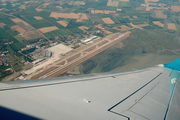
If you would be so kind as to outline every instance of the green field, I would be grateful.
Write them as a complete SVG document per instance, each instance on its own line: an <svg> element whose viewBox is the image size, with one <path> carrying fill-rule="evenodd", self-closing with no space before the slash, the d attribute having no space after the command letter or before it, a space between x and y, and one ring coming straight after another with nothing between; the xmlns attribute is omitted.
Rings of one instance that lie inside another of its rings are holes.
<svg viewBox="0 0 180 120"><path fill-rule="evenodd" d="M17 35L13 37L15 38L20 42L22 42L23 38L19 35Z"/></svg>
<svg viewBox="0 0 180 120"><path fill-rule="evenodd" d="M18 35L18 32L16 31L14 31L6 25L7 26L3 26L3 27L6 31L7 32L11 34L13 36Z"/></svg>
<svg viewBox="0 0 180 120"><path fill-rule="evenodd" d="M0 22L2 22L8 25L8 26L12 26L17 24L12 21L13 20L7 19L0 19Z"/></svg>
<svg viewBox="0 0 180 120"><path fill-rule="evenodd" d="M129 2L119 1L119 5L117 6L122 7L129 7Z"/></svg>
<svg viewBox="0 0 180 120"><path fill-rule="evenodd" d="M177 25L176 23L176 27L177 31L180 31L180 25Z"/></svg>
<svg viewBox="0 0 180 120"><path fill-rule="evenodd" d="M26 17L22 17L24 20L35 28L38 29L40 28L54 26L52 24L47 21L43 19L39 20L33 19L35 20L31 20L27 19L30 18L32 18L32 16L28 16L28 18L27 18L27 15Z"/></svg>
<svg viewBox="0 0 180 120"><path fill-rule="evenodd" d="M5 39L7 39L3 41L8 42L15 40L15 38L10 34L4 30L5 29L0 28L0 38L1 40Z"/></svg>
<svg viewBox="0 0 180 120"><path fill-rule="evenodd" d="M62 20L63 20L65 19L61 19L59 18L58 20L52 17L45 17L43 18L54 26L58 27L60 29L66 28L58 23L56 22Z"/></svg>
<svg viewBox="0 0 180 120"><path fill-rule="evenodd" d="M73 33L67 29L60 29L46 33L44 33L45 36L50 39L51 38L53 38L59 36L69 35L73 35Z"/></svg>

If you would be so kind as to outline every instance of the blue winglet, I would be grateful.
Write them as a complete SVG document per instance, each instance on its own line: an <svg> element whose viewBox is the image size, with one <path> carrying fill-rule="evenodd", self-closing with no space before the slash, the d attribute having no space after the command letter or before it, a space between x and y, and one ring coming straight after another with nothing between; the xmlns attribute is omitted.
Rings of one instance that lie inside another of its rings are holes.
<svg viewBox="0 0 180 120"><path fill-rule="evenodd" d="M168 63L164 64L164 67L174 69L172 70L176 70L180 71L180 58L178 59L177 60L170 63Z"/></svg>

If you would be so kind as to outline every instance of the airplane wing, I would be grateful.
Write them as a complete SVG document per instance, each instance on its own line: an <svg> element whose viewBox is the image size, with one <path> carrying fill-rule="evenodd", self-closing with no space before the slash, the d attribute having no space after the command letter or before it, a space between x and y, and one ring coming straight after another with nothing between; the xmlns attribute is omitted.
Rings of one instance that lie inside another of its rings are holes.
<svg viewBox="0 0 180 120"><path fill-rule="evenodd" d="M41 119L82 120L135 120L139 119L142 120L179 119L180 117L179 113L180 113L179 105L180 99L180 85L178 81L179 77L179 64L179 58L175 63L171 63L144 69L133 71L123 72L105 73L101 74L67 77L48 79L44 79L20 81L6 82L0 83L0 111L1 115L0 118L7 119Z"/></svg>

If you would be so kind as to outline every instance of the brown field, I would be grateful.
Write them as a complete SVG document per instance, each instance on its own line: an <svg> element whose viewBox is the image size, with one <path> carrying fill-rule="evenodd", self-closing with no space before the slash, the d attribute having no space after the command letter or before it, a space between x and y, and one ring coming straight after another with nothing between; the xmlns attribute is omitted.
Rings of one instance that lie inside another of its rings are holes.
<svg viewBox="0 0 180 120"><path fill-rule="evenodd" d="M114 24L114 23L109 17L107 18L102 18L103 21L107 24Z"/></svg>
<svg viewBox="0 0 180 120"><path fill-rule="evenodd" d="M99 25L95 25L95 27L100 28L102 28L102 24L97 24Z"/></svg>
<svg viewBox="0 0 180 120"><path fill-rule="evenodd" d="M77 27L80 29L84 31L86 30L84 29L88 30L90 28L85 26L79 26L81 27Z"/></svg>
<svg viewBox="0 0 180 120"><path fill-rule="evenodd" d="M37 79L46 74L58 68L59 67L52 66L54 67L51 67L44 71L39 73L39 74L36 75L31 78L32 79Z"/></svg>
<svg viewBox="0 0 180 120"><path fill-rule="evenodd" d="M72 5L85 5L85 2L81 1L77 1L75 2L71 1L67 4Z"/></svg>
<svg viewBox="0 0 180 120"><path fill-rule="evenodd" d="M138 27L132 23L129 24L133 27Z"/></svg>
<svg viewBox="0 0 180 120"><path fill-rule="evenodd" d="M99 14L97 13L105 14L116 13L116 11L112 11L106 10L102 11L104 10L91 10L91 13L94 14Z"/></svg>
<svg viewBox="0 0 180 120"><path fill-rule="evenodd" d="M127 37L128 36L133 32L130 31L128 31L124 33Z"/></svg>
<svg viewBox="0 0 180 120"><path fill-rule="evenodd" d="M108 0L107 6L114 6L118 7L119 1L115 0Z"/></svg>
<svg viewBox="0 0 180 120"><path fill-rule="evenodd" d="M158 2L160 0L143 0L146 2L144 3L153 2Z"/></svg>
<svg viewBox="0 0 180 120"><path fill-rule="evenodd" d="M177 30L175 24L173 23L167 23L168 29L170 29Z"/></svg>
<svg viewBox="0 0 180 120"><path fill-rule="evenodd" d="M176 12L179 12L180 10L180 6L171 6L171 9Z"/></svg>
<svg viewBox="0 0 180 120"><path fill-rule="evenodd" d="M44 11L43 9L36 8L36 10L37 12Z"/></svg>
<svg viewBox="0 0 180 120"><path fill-rule="evenodd" d="M139 27L142 27L149 26L149 24L140 24L135 26Z"/></svg>
<svg viewBox="0 0 180 120"><path fill-rule="evenodd" d="M156 14L156 18L165 18L163 19L167 18L167 14L166 16L163 12L165 10L154 10L155 14Z"/></svg>
<svg viewBox="0 0 180 120"><path fill-rule="evenodd" d="M53 17L57 19L60 18L66 18L79 19L88 19L87 15L84 13L63 13L51 12L50 16L48 17Z"/></svg>
<svg viewBox="0 0 180 120"><path fill-rule="evenodd" d="M85 2L81 1L77 1L73 4L76 5L85 5Z"/></svg>
<svg viewBox="0 0 180 120"><path fill-rule="evenodd" d="M136 16L131 16L135 19L140 19Z"/></svg>
<svg viewBox="0 0 180 120"><path fill-rule="evenodd" d="M15 25L11 27L11 29L19 32L19 33L23 33L27 31L18 25Z"/></svg>
<svg viewBox="0 0 180 120"><path fill-rule="evenodd" d="M46 33L52 31L59 29L60 28L55 27L57 26L54 26L50 27L46 27L38 29L43 33Z"/></svg>
<svg viewBox="0 0 180 120"><path fill-rule="evenodd" d="M164 24L158 21L153 21L153 23L159 26L164 27Z"/></svg>
<svg viewBox="0 0 180 120"><path fill-rule="evenodd" d="M64 65L65 63L65 61L63 61L57 64L58 65Z"/></svg>
<svg viewBox="0 0 180 120"><path fill-rule="evenodd" d="M5 24L1 22L0 23L0 27L2 27L6 25L7 24Z"/></svg>
<svg viewBox="0 0 180 120"><path fill-rule="evenodd" d="M14 22L17 23L21 22L25 25L28 26L28 24L20 19L19 18L10 19Z"/></svg>
<svg viewBox="0 0 180 120"><path fill-rule="evenodd" d="M65 72L71 68L81 63L86 60L99 53L106 49L119 42L128 37L129 36L125 36L117 40L112 42L113 43L108 44L101 48L91 53L87 56L83 57L79 60L74 62L69 65L68 65L65 67L56 72L55 72L52 74L46 77L47 78L52 78L57 76Z"/></svg>
<svg viewBox="0 0 180 120"><path fill-rule="evenodd" d="M102 30L107 34L110 34L113 33L107 30Z"/></svg>
<svg viewBox="0 0 180 120"><path fill-rule="evenodd" d="M93 46L83 51L84 52L89 52L95 49L96 47L96 45Z"/></svg>
<svg viewBox="0 0 180 120"><path fill-rule="evenodd" d="M57 21L58 23L65 27L68 25L66 22L62 21Z"/></svg>
<svg viewBox="0 0 180 120"><path fill-rule="evenodd" d="M18 8L22 9L26 9L26 6L21 6Z"/></svg>
<svg viewBox="0 0 180 120"><path fill-rule="evenodd" d="M126 31L132 29L131 28L126 26L126 25L119 26L120 28L117 27L113 27L113 29L119 30L118 31ZM120 28L121 28L121 29Z"/></svg>
<svg viewBox="0 0 180 120"><path fill-rule="evenodd" d="M84 20L82 19L77 19L76 22L82 22Z"/></svg>
<svg viewBox="0 0 180 120"><path fill-rule="evenodd" d="M117 12L115 11L104 10L105 15L106 14L115 13Z"/></svg>
<svg viewBox="0 0 180 120"><path fill-rule="evenodd" d="M118 0L120 1L129 2L129 0Z"/></svg>
<svg viewBox="0 0 180 120"><path fill-rule="evenodd" d="M131 23L129 24L133 27L142 27L149 26L149 24L143 24L135 25Z"/></svg>
<svg viewBox="0 0 180 120"><path fill-rule="evenodd" d="M24 1L23 3L27 4L28 3L33 2L38 3L40 1Z"/></svg>
<svg viewBox="0 0 180 120"><path fill-rule="evenodd" d="M68 62L70 62L76 59L81 56L81 53L79 53L67 59Z"/></svg>
<svg viewBox="0 0 180 120"><path fill-rule="evenodd" d="M109 41L105 40L103 41L99 43L98 42L98 47L99 47L107 43Z"/></svg>
<svg viewBox="0 0 180 120"><path fill-rule="evenodd" d="M22 34L24 35L22 37L26 40L30 40L42 37L41 35L34 30L30 31L28 31Z"/></svg>
<svg viewBox="0 0 180 120"><path fill-rule="evenodd" d="M104 13L103 10L91 10L91 13L94 14L102 13L103 14Z"/></svg>
<svg viewBox="0 0 180 120"><path fill-rule="evenodd" d="M34 16L35 19L39 20L44 19L42 17L38 16Z"/></svg>
<svg viewBox="0 0 180 120"><path fill-rule="evenodd" d="M50 4L51 3L44 3L43 6L46 6Z"/></svg>

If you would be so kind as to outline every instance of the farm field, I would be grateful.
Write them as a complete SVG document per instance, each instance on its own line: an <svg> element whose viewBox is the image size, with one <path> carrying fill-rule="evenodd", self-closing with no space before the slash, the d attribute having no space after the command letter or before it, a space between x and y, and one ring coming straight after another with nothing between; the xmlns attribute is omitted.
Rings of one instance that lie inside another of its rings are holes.
<svg viewBox="0 0 180 120"><path fill-rule="evenodd" d="M58 23L65 27L69 24L68 23L67 21L57 21L57 23Z"/></svg>
<svg viewBox="0 0 180 120"><path fill-rule="evenodd" d="M103 10L91 10L91 13L94 14L99 14L97 13L105 14L116 13L116 11Z"/></svg>
<svg viewBox="0 0 180 120"><path fill-rule="evenodd" d="M129 7L129 2L121 1L120 1L118 6L121 7Z"/></svg>
<svg viewBox="0 0 180 120"><path fill-rule="evenodd" d="M21 27L17 25L13 26L12 25L11 29L19 32L19 33L23 33L27 31Z"/></svg>
<svg viewBox="0 0 180 120"><path fill-rule="evenodd" d="M167 23L168 29L170 29L177 30L175 24L173 23Z"/></svg>
<svg viewBox="0 0 180 120"><path fill-rule="evenodd" d="M114 22L109 18L103 18L101 19L105 22L103 23L110 24L114 24Z"/></svg>
<svg viewBox="0 0 180 120"><path fill-rule="evenodd" d="M90 28L85 26L79 26L81 27L77 27L80 29L84 31L84 30L88 30Z"/></svg>
<svg viewBox="0 0 180 120"><path fill-rule="evenodd" d="M87 14L81 13L62 13L52 12L49 17L53 17L57 19L60 18L67 18L80 19L80 18L83 19L87 19L89 18L85 15Z"/></svg>
<svg viewBox="0 0 180 120"><path fill-rule="evenodd" d="M38 29L43 33L45 33L53 31L58 29L60 29L55 26L51 26L53 27L47 27Z"/></svg>
<svg viewBox="0 0 180 120"><path fill-rule="evenodd" d="M33 17L37 20L39 20L43 19L43 18L39 16L35 16Z"/></svg>
<svg viewBox="0 0 180 120"><path fill-rule="evenodd" d="M171 6L171 9L176 12L179 12L180 10L180 6Z"/></svg>
<svg viewBox="0 0 180 120"><path fill-rule="evenodd" d="M108 0L107 6L114 6L118 7L119 1L117 0Z"/></svg>
<svg viewBox="0 0 180 120"><path fill-rule="evenodd" d="M107 30L102 30L107 34L110 34L113 33Z"/></svg>
<svg viewBox="0 0 180 120"><path fill-rule="evenodd" d="M164 14L164 10L154 10L156 18L161 18L166 19L167 17L168 16Z"/></svg>
<svg viewBox="0 0 180 120"><path fill-rule="evenodd" d="M131 29L131 28L124 25L117 27L113 27L113 29L120 31L126 31Z"/></svg>
<svg viewBox="0 0 180 120"><path fill-rule="evenodd" d="M164 27L164 24L158 21L153 21L153 23L161 27Z"/></svg>

